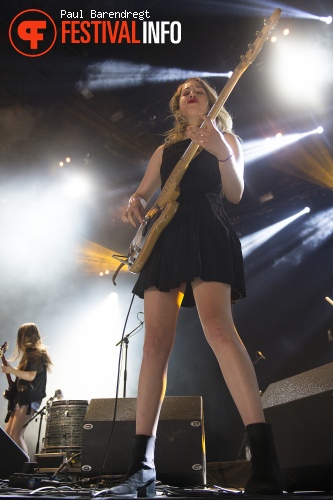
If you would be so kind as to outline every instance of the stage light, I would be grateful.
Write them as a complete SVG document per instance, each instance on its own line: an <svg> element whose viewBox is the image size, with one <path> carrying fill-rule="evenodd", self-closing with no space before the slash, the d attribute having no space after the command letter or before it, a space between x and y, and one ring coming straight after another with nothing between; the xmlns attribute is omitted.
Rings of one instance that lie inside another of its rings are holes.
<svg viewBox="0 0 333 500"><path fill-rule="evenodd" d="M68 254L63 256L63 247L67 245L70 247L78 236L77 231L81 231L85 220L84 214L79 206L61 196L61 188L58 183L40 191L34 186L30 190L28 186L16 187L10 195L11 199L2 210L4 215L6 209L6 224L2 224L2 238L1 259L6 262L7 269L15 275L19 273L21 282L31 279L35 281L38 277L41 282L45 280L57 280L67 268L63 260L69 259Z"/></svg>
<svg viewBox="0 0 333 500"><path fill-rule="evenodd" d="M323 132L324 130L322 126L318 126L316 130L318 134L324 133Z"/></svg>
<svg viewBox="0 0 333 500"><path fill-rule="evenodd" d="M244 237L241 240L243 256L245 258L252 254L256 249L262 245L271 238L288 225L301 216L307 213L310 211L309 207L305 207L303 210L287 218L268 227Z"/></svg>
<svg viewBox="0 0 333 500"><path fill-rule="evenodd" d="M116 271L119 266L119 261L111 256L118 252L91 241L82 239L79 245L78 245L73 253L73 257L78 265L80 265L80 272L90 275L106 276ZM128 266L122 266L120 273L128 272Z"/></svg>
<svg viewBox="0 0 333 500"><path fill-rule="evenodd" d="M290 30L288 29L284 29L282 33L283 33L284 36L288 36L290 32Z"/></svg>
<svg viewBox="0 0 333 500"><path fill-rule="evenodd" d="M332 16L328 16L326 17L320 17L319 20L327 24L328 25L332 23Z"/></svg>
<svg viewBox="0 0 333 500"><path fill-rule="evenodd" d="M143 64L131 63L123 61L109 60L110 61L99 62L88 66L85 79L78 82L76 86L81 93L94 90L139 86L148 83L156 83L183 80L193 77L213 77L230 78L232 73L208 72L192 71L175 68L168 68L154 67L147 64Z"/></svg>
<svg viewBox="0 0 333 500"><path fill-rule="evenodd" d="M81 176L73 176L72 178L68 179L66 184L64 185L63 189L63 193L67 196L71 198L80 198L86 195L89 191L89 187L87 179Z"/></svg>
<svg viewBox="0 0 333 500"><path fill-rule="evenodd" d="M308 102L319 104L323 94L322 89L324 84L330 80L329 67L327 63L329 57L324 48L301 41L298 43L285 40L278 44L274 53L272 76L272 84L275 88L282 96L284 100L288 99L297 104L303 105Z"/></svg>

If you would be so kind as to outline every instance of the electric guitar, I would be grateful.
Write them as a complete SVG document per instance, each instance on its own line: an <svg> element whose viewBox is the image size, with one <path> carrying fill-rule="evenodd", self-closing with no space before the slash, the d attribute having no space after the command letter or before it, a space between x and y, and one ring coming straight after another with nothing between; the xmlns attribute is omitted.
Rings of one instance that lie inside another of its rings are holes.
<svg viewBox="0 0 333 500"><path fill-rule="evenodd" d="M115 274L113 280L121 267L127 263L129 271L133 273L139 273L149 257L154 246L161 233L171 220L175 214L178 208L178 202L176 201L180 193L179 184L191 161L199 149L199 145L191 142L181 158L175 166L154 204L149 210L146 215L129 247L127 258L117 255L112 256L122 262ZM241 61L235 69L207 116L213 121L216 117L239 79L244 72L256 58L260 51L263 45L278 22L281 13L281 9L277 8L268 20L265 19L263 29L258 33L254 42L249 44L247 53L241 57Z"/></svg>
<svg viewBox="0 0 333 500"><path fill-rule="evenodd" d="M15 382L12 379L10 374L6 373L7 380L8 384L8 388L4 391L3 395L9 402L8 407L10 407L11 403L14 399L16 395L17 391ZM7 366L8 364L6 359L4 355L7 350L9 345L6 341L0 348L0 355L3 365Z"/></svg>

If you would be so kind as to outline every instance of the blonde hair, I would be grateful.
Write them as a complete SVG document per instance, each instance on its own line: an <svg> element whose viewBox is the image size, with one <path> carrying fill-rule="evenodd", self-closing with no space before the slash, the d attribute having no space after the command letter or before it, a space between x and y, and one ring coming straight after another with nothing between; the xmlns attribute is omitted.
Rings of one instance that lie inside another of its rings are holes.
<svg viewBox="0 0 333 500"><path fill-rule="evenodd" d="M169 102L169 106L174 118L174 125L172 129L166 132L165 144L170 145L183 139L187 124L185 119L181 115L179 109L179 103L182 91L185 85L189 82L194 80L200 84L206 91L210 109L216 101L218 96L215 90L204 80L200 78L189 78L179 86ZM233 133L233 125L232 118L226 109L222 107L215 120L217 128L222 132L226 132Z"/></svg>
<svg viewBox="0 0 333 500"><path fill-rule="evenodd" d="M41 360L43 364L45 364L48 370L52 362L47 352L46 347L43 343L37 326L33 323L27 323L20 326L18 330L14 358L12 359L16 359L22 356L17 369L24 369L30 360Z"/></svg>

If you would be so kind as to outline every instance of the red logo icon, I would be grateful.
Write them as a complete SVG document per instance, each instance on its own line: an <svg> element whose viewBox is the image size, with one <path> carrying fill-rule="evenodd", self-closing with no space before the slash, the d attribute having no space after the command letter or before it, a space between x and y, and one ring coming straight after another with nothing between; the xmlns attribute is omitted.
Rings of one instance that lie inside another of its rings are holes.
<svg viewBox="0 0 333 500"><path fill-rule="evenodd" d="M53 20L48 14L43 11L34 9L30 9L20 12L12 21L9 28L9 37L12 45L17 52L28 57L37 57L45 54L52 48L56 40L57 33L56 26Z"/></svg>

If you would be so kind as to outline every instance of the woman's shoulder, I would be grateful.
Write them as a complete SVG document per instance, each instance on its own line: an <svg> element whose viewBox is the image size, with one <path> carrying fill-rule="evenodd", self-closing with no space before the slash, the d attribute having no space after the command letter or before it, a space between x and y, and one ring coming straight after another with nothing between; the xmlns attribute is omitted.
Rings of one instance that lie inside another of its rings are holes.
<svg viewBox="0 0 333 500"><path fill-rule="evenodd" d="M161 144L163 145L158 146L153 154L153 156L155 156L157 158L161 159L163 155L165 144Z"/></svg>

